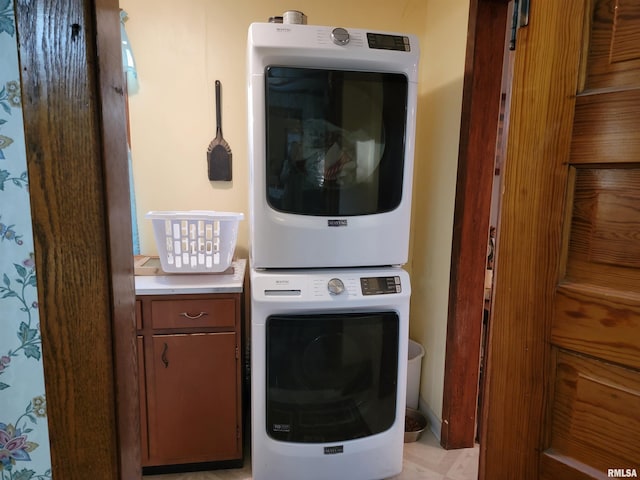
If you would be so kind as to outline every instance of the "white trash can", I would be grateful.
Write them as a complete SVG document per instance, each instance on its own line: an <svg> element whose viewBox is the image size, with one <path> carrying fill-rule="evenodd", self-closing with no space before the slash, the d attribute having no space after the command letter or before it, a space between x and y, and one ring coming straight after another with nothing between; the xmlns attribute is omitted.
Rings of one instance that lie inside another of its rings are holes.
<svg viewBox="0 0 640 480"><path fill-rule="evenodd" d="M421 369L422 358L424 357L425 351L421 344L409 339L408 352L407 381L406 406L414 409L418 409L420 387Z"/></svg>

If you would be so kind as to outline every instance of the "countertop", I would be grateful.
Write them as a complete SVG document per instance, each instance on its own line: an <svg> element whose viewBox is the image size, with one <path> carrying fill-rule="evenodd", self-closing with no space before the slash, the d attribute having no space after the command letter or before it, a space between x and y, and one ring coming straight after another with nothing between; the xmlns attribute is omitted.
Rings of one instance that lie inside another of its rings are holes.
<svg viewBox="0 0 640 480"><path fill-rule="evenodd" d="M212 274L178 274L156 275L135 275L135 287L136 295L162 295L216 293L239 293L243 291L246 263L246 259L238 259L232 263L233 272Z"/></svg>

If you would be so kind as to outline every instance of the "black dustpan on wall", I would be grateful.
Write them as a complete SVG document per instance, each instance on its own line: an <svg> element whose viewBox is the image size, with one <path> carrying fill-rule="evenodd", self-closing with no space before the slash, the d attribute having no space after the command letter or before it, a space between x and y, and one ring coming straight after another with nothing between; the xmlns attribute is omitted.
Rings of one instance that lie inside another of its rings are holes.
<svg viewBox="0 0 640 480"><path fill-rule="evenodd" d="M208 177L210 181L232 181L232 154L230 146L224 139L222 134L220 97L221 95L221 84L219 80L215 80L216 111L216 137L210 142L207 153L208 173Z"/></svg>

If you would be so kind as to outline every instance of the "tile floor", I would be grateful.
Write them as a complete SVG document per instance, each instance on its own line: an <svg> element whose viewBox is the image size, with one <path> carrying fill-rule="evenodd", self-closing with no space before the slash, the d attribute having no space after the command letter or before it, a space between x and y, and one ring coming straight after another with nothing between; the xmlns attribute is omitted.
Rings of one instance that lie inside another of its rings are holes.
<svg viewBox="0 0 640 480"><path fill-rule="evenodd" d="M477 480L479 447L455 450L444 450L430 431L428 429L417 442L405 444L403 472L389 480ZM251 480L250 458L246 457L244 467L240 469L218 470L214 471L144 476L144 480Z"/></svg>

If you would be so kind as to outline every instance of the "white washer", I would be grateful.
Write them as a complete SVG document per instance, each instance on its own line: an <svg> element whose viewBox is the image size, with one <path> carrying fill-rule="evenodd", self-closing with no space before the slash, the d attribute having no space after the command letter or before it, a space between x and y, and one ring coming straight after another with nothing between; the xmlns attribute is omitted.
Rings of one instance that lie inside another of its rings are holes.
<svg viewBox="0 0 640 480"><path fill-rule="evenodd" d="M405 407L410 289L409 275L399 267L353 269L291 270L251 270L252 312L251 328L252 416L252 470L254 480L371 480L391 477L402 471Z"/></svg>

